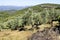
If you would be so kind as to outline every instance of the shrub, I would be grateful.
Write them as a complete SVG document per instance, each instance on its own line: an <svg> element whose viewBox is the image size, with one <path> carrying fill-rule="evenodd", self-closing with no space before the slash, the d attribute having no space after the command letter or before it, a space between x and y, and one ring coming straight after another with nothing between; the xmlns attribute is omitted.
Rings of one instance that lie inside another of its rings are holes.
<svg viewBox="0 0 60 40"><path fill-rule="evenodd" d="M0 25L0 31L2 31L2 27L3 27L1 23Z"/></svg>

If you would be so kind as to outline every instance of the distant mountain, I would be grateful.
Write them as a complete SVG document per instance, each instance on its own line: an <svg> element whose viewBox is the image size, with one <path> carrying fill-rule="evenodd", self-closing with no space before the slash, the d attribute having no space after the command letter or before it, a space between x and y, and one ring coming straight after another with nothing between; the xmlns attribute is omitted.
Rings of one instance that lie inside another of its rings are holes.
<svg viewBox="0 0 60 40"><path fill-rule="evenodd" d="M0 11L9 10L20 10L26 8L28 6L0 6Z"/></svg>

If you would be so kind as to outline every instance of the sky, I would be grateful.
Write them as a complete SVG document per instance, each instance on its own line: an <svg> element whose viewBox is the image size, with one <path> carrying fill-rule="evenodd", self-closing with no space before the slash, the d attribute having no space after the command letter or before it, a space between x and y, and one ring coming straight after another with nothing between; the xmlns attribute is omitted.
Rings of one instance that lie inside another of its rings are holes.
<svg viewBox="0 0 60 40"><path fill-rule="evenodd" d="M31 6L40 4L45 3L49 3L60 4L60 0L0 0L0 6Z"/></svg>

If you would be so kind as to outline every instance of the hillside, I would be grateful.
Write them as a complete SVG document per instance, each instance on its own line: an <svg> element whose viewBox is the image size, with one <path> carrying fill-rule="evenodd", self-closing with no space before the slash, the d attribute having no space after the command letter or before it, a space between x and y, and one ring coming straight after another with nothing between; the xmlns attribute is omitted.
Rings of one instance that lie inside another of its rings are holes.
<svg viewBox="0 0 60 40"><path fill-rule="evenodd" d="M28 8L30 8L34 10L32 11L38 12L42 11L46 8L50 9L55 8L56 9L60 9L60 4L56 4L44 3L46 4L41 4L33 6L31 6L27 8L17 11L19 12L23 12L31 9Z"/></svg>
<svg viewBox="0 0 60 40"><path fill-rule="evenodd" d="M54 12L52 13L57 13L57 15L60 15L59 12L60 14L60 4L38 4L40 5L32 6L31 6L27 8L21 10L13 11L9 10L11 11L1 11L0 14L0 22L2 22L2 23L7 21L11 19L15 19L17 17L24 17L25 14L27 14L27 16L30 15L26 13L32 13L35 15L32 16L36 15L34 13L36 13L37 16L37 14L42 13L41 15L43 15L44 12L44 14L48 13L48 9L50 14L51 13ZM56 14L52 15L53 16ZM40 19L39 18L39 20L40 20Z"/></svg>
<svg viewBox="0 0 60 40"><path fill-rule="evenodd" d="M44 4L41 4L33 6L28 7L21 10L10 10L0 11L0 32L1 36L0 34L0 40L60 40L60 4L53 4L48 3ZM43 37L43 38L42 39L42 37Z"/></svg>

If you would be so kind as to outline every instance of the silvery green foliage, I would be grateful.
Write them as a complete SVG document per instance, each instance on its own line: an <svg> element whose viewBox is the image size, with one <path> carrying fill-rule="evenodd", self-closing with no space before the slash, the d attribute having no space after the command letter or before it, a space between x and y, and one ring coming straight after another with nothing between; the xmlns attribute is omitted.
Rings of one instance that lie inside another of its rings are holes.
<svg viewBox="0 0 60 40"><path fill-rule="evenodd" d="M0 23L0 32L3 28L1 27L3 27L2 23Z"/></svg>
<svg viewBox="0 0 60 40"><path fill-rule="evenodd" d="M26 13L19 15L15 16L5 22L2 23L2 28L12 28L19 27L23 25L24 26L28 25L32 25L42 23L40 24L51 22L49 21L56 20L58 17L59 19L60 13L60 11L58 10L53 9L55 8L50 9L46 8L43 10L39 12L34 11L32 8L30 8L26 11L24 12Z"/></svg>
<svg viewBox="0 0 60 40"><path fill-rule="evenodd" d="M15 24L13 19L9 20L8 21L3 23L4 27L5 27L8 28L6 27L10 28L16 25L13 24Z"/></svg>
<svg viewBox="0 0 60 40"><path fill-rule="evenodd" d="M33 23L32 24L41 22L39 23L47 23L53 20L56 20L59 15L59 13L57 13L57 12L54 8L50 9L46 8L42 11L40 12L36 12L32 9L29 8L25 13L24 17L23 15L24 20L28 23L27 24Z"/></svg>
<svg viewBox="0 0 60 40"><path fill-rule="evenodd" d="M20 16L16 18L16 21L18 26L22 26L24 21L21 16Z"/></svg>

